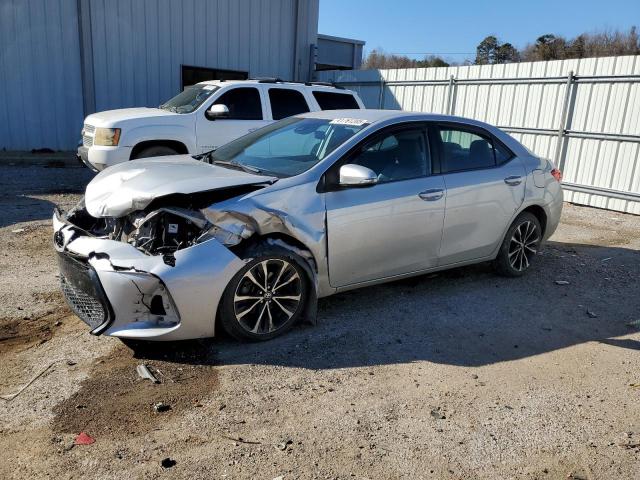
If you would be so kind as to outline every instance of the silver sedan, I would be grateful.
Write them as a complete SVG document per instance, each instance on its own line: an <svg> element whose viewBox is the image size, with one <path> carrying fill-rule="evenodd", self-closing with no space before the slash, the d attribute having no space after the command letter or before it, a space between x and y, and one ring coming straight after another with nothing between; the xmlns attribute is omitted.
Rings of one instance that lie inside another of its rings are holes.
<svg viewBox="0 0 640 480"><path fill-rule="evenodd" d="M533 266L540 244L556 230L562 207L561 173L547 160L534 155L513 138L491 125L458 117L380 110L321 111L287 118L199 156L160 157L133 161L106 169L90 181L83 202L68 212L54 212L54 244L58 252L63 293L74 312L90 326L92 333L111 335L125 339L172 340L213 336L219 326L241 340L266 340L281 334L302 319L315 321L317 299L342 291L464 265L491 261L500 275L520 276Z"/></svg>

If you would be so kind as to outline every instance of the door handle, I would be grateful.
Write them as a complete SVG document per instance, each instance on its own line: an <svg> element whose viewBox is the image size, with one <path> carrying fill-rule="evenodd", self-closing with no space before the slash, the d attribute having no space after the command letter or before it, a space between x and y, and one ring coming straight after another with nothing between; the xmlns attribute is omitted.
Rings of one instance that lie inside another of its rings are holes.
<svg viewBox="0 0 640 480"><path fill-rule="evenodd" d="M516 186L520 184L522 181L522 177L520 176L509 176L504 179L504 182L508 185L512 186Z"/></svg>
<svg viewBox="0 0 640 480"><path fill-rule="evenodd" d="M444 190L442 189L429 189L419 193L418 195L422 200L429 201L436 201L440 199L444 196Z"/></svg>

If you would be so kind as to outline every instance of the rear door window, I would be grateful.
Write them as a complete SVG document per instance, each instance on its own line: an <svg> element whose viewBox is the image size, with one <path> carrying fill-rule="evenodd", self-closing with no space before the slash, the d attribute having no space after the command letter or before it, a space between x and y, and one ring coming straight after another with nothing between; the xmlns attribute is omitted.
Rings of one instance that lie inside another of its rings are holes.
<svg viewBox="0 0 640 480"><path fill-rule="evenodd" d="M346 93L325 92L319 91L313 91L313 95L322 110L354 109L359 109L359 106L353 95Z"/></svg>
<svg viewBox="0 0 640 480"><path fill-rule="evenodd" d="M213 104L221 104L227 106L229 113L228 119L239 120L263 120L261 100L259 90L253 87L242 87L232 89L222 94Z"/></svg>
<svg viewBox="0 0 640 480"><path fill-rule="evenodd" d="M310 111L309 107L302 93L298 90L278 88L270 88L268 92L271 108L273 120L278 120L301 113L305 113Z"/></svg>
<svg viewBox="0 0 640 480"><path fill-rule="evenodd" d="M439 127L439 133L442 144L442 152L441 167L442 173L479 169L492 167L496 165L496 156L493 143L490 137L482 135L473 131L468 131L462 128L444 127Z"/></svg>

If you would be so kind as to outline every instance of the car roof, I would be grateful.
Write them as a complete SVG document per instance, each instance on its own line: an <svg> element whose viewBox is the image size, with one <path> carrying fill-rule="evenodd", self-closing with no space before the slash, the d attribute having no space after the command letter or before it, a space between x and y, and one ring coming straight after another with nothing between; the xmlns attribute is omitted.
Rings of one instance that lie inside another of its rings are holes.
<svg viewBox="0 0 640 480"><path fill-rule="evenodd" d="M291 86L305 88L338 90L339 92L352 93L354 92L329 84L318 83L310 82L306 83L300 82L289 82L276 79L248 79L246 80L211 80L198 82L198 85L213 85L219 87L224 87L224 86L241 84L248 85L258 85L262 84L266 85L283 86Z"/></svg>
<svg viewBox="0 0 640 480"><path fill-rule="evenodd" d="M305 117L327 119L349 118L366 121L368 123L374 123L391 119L419 121L432 121L465 123L471 125L481 126L486 128L492 126L479 121L462 117L448 115L418 112L396 110L374 109L351 109L347 110L325 110L301 114L296 116Z"/></svg>
<svg viewBox="0 0 640 480"><path fill-rule="evenodd" d="M382 123L390 125L396 123L408 122L412 121L453 122L481 128L491 133L498 138L518 155L526 155L526 149L515 139L508 134L497 127L484 122L468 118L456 116L430 113L393 110L371 109L351 109L349 110L324 110L296 115L297 117L306 118L314 118L330 120L339 119L361 120L373 126Z"/></svg>

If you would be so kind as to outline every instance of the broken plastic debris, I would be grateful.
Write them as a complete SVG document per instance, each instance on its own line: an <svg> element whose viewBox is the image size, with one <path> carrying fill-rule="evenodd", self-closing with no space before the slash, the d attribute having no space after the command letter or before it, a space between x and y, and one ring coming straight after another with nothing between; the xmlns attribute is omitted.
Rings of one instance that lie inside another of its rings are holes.
<svg viewBox="0 0 640 480"><path fill-rule="evenodd" d="M148 379L149 380L156 384L159 384L160 382L150 371L146 365L142 364L141 364L137 366L137 372L140 377L144 379Z"/></svg>
<svg viewBox="0 0 640 480"><path fill-rule="evenodd" d="M22 233L26 230L23 228L20 228L12 230L12 233Z"/></svg>
<svg viewBox="0 0 640 480"><path fill-rule="evenodd" d="M560 285L569 285L570 283L569 281L563 280L557 280L556 279L555 284Z"/></svg>
<svg viewBox="0 0 640 480"><path fill-rule="evenodd" d="M86 433L84 432L80 432L75 439L74 444L77 445L89 445L95 443L95 439Z"/></svg>

